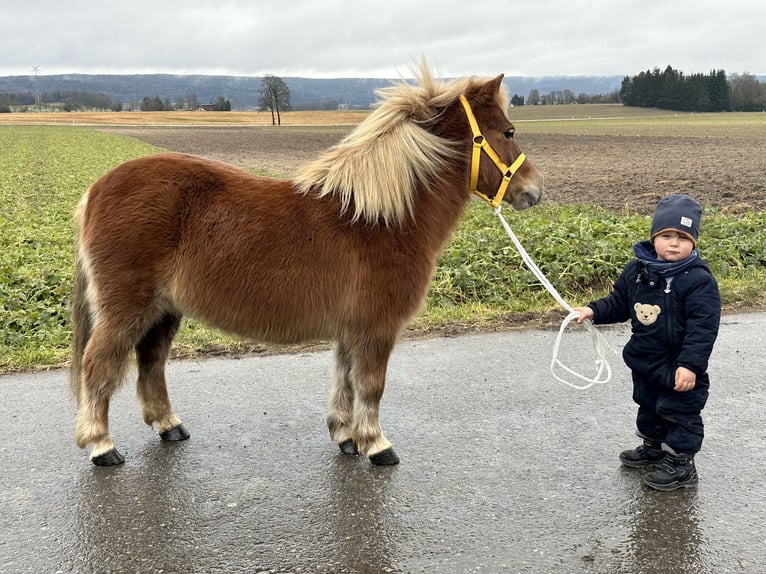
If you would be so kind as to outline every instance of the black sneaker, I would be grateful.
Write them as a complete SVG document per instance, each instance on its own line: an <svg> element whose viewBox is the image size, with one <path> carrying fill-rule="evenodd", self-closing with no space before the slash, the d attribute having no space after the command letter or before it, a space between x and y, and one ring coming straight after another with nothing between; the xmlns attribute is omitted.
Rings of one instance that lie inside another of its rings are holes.
<svg viewBox="0 0 766 574"><path fill-rule="evenodd" d="M657 470L646 473L643 478L644 483L654 489L664 491L670 491L695 486L698 482L698 476L694 462L693 455L676 455L667 453L663 461L657 465Z"/></svg>
<svg viewBox="0 0 766 574"><path fill-rule="evenodd" d="M653 441L648 439L644 439L643 444L634 449L622 451L619 456L621 463L625 466L632 468L647 468L658 464L666 457L667 453L661 449L661 441Z"/></svg>

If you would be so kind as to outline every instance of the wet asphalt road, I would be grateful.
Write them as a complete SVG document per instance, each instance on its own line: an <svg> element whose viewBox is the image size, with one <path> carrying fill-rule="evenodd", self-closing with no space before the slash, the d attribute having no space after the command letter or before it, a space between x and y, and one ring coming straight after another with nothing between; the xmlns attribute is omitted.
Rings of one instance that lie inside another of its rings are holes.
<svg viewBox="0 0 766 574"><path fill-rule="evenodd" d="M548 370L555 331L527 331L401 342L392 357L382 411L383 428L403 462L397 467L376 468L360 457L342 455L327 435L323 415L332 367L330 352L170 363L168 371L173 404L193 437L184 443L165 444L141 421L132 385L123 389L112 405L111 431L127 462L114 468L95 468L72 442L74 407L67 397L65 372L0 376L0 573L107 572L153 573L264 572L370 572L691 573L766 572L766 488L764 391L766 314L726 315L711 365L712 395L705 412L707 441L697 459L701 482L697 488L675 493L657 493L641 485L639 472L620 468L617 452L635 445L629 375L618 356L609 358L615 372L612 382L579 392L554 381ZM566 365L576 365L576 353L590 354L590 340L580 329L567 334L561 356ZM619 351L628 336L623 326L603 331Z"/></svg>

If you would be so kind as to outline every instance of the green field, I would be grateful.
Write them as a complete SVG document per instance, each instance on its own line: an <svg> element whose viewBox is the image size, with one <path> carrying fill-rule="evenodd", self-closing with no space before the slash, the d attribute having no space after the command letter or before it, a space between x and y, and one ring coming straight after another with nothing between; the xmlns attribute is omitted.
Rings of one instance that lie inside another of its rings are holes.
<svg viewBox="0 0 766 574"><path fill-rule="evenodd" d="M66 360L70 334L68 305L72 280L74 228L71 215L80 197L93 181L123 161L159 151L132 138L110 135L87 128L43 126L16 127L4 126L0 128L0 276L0 371L62 365ZM556 304L525 268L489 207L474 201L441 260L425 313L415 321L414 329L426 331L456 323L489 326L513 313L556 310ZM648 218L608 213L598 208L568 208L549 204L521 213L505 210L506 217L532 256L569 302L576 305L606 291L621 269L635 237L641 237L648 226ZM716 271L727 307L747 306L762 302L766 291L766 213L749 213L737 218L706 212L706 256ZM221 349L246 350L254 347L188 321L179 336L178 347L182 353ZM624 120L530 121L524 130L535 131L559 124L558 129L627 129L628 125L657 130L676 120L675 116L632 118L629 124L617 124ZM699 121L735 132L754 121L764 121L758 113L742 118L737 114L727 114L729 124L715 114ZM696 118L687 117L692 131L699 129Z"/></svg>

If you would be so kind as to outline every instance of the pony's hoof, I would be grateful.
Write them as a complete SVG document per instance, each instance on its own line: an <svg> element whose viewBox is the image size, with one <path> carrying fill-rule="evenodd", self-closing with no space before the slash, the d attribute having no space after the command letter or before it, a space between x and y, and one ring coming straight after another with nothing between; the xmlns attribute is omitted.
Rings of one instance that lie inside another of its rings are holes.
<svg viewBox="0 0 766 574"><path fill-rule="evenodd" d="M387 448L389 449L384 450L369 457L370 462L374 465L379 466L386 466L399 464L400 461L398 456L397 456L392 448Z"/></svg>
<svg viewBox="0 0 766 574"><path fill-rule="evenodd" d="M113 449L95 457L91 459L92 463L98 466L115 466L124 463L124 456L114 448Z"/></svg>
<svg viewBox="0 0 766 574"><path fill-rule="evenodd" d="M160 434L160 438L165 441L174 442L186 440L190 438L190 434L185 428L182 423L161 433Z"/></svg>
<svg viewBox="0 0 766 574"><path fill-rule="evenodd" d="M340 449L344 454L353 455L358 454L358 450L355 444L352 439L347 439L339 444Z"/></svg>

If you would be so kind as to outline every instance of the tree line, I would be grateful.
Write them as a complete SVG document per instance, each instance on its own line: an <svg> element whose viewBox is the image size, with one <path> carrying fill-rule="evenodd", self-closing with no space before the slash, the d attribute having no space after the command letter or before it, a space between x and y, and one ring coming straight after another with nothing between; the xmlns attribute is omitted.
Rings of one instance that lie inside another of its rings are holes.
<svg viewBox="0 0 766 574"><path fill-rule="evenodd" d="M697 112L743 111L763 111L766 107L766 88L751 74L733 75L729 80L724 70L714 70L707 74L695 74L687 75L668 66L664 71L654 70L642 72L635 76L624 78L620 91L620 98L625 105L643 107L652 107L671 110Z"/></svg>
<svg viewBox="0 0 766 574"><path fill-rule="evenodd" d="M746 73L727 76L724 70L714 70L707 74L685 74L668 66L663 72L658 68L623 78L620 90L605 94L575 94L570 90L558 90L542 95L534 88L526 98L515 93L511 99L512 106L602 103L621 103L628 106L645 107L694 112L747 111L766 111L766 84L761 84L754 75Z"/></svg>
<svg viewBox="0 0 766 574"><path fill-rule="evenodd" d="M75 111L81 109L96 109L101 110L114 109L114 104L110 98L102 93L73 90L62 90L37 94L32 92L8 93L0 93L0 112L10 112L12 107L19 109L38 107L47 109L56 103L56 108L65 111Z"/></svg>
<svg viewBox="0 0 766 574"><path fill-rule="evenodd" d="M158 111L173 111L186 109L197 110L201 109L207 111L231 111L231 102L222 96L218 96L213 104L199 104L196 98L189 98L188 104L182 98L178 98L174 103L168 98L163 100L157 96L153 97L144 97L139 107L141 111L147 111L151 112Z"/></svg>
<svg viewBox="0 0 766 574"><path fill-rule="evenodd" d="M620 97L625 105L641 107L648 107L681 111L712 112L731 111L730 87L724 70L714 70L707 74L700 73L687 75L668 66L662 73L658 67L651 71L642 72L635 76L624 78L620 90Z"/></svg>
<svg viewBox="0 0 766 574"><path fill-rule="evenodd" d="M746 73L728 78L723 70L714 70L708 74L685 74L668 66L663 72L657 68L624 78L620 89L607 94L576 94L570 90L556 90L542 96L537 89L532 89L527 97L514 94L510 101L513 106L602 103L622 103L629 106L652 107L682 111L712 112L723 111L766 111L766 85L760 83L756 77ZM144 111L195 110L230 111L232 106L230 101L219 95L212 104L200 104L195 92L173 99L146 96L138 103L125 105L120 102L113 102L105 94L81 91L56 91L50 93L36 94L31 92L13 93L0 93L0 113L14 110L37 109L72 111L90 109L121 111L135 106ZM292 109L289 89L281 78L270 74L262 77L258 101L259 110L271 112L273 125L281 125L281 113Z"/></svg>
<svg viewBox="0 0 766 574"><path fill-rule="evenodd" d="M90 110L131 111L135 106L142 111L155 111L192 110L203 109L215 111L231 111L231 102L219 95L212 104L200 104L197 94L193 92L188 93L185 97L178 97L173 100L169 98L162 99L158 96L146 97L136 104L124 104L119 101L114 101L105 94L85 91L70 90L72 91L56 91L36 94L32 92L0 93L0 113L9 113L14 110L25 111L31 110L46 111L75 111Z"/></svg>
<svg viewBox="0 0 766 574"><path fill-rule="evenodd" d="M511 99L511 106L538 105L582 104L599 103L620 103L619 92L615 91L608 94L592 94L582 93L576 94L571 90L567 89L561 90L554 90L546 94L542 94L536 89L531 89L525 101L525 97L514 93Z"/></svg>
<svg viewBox="0 0 766 574"><path fill-rule="evenodd" d="M730 78L729 82L731 90L731 102L733 111L742 111L746 112L759 111L766 111L766 84L761 84L755 76L751 74L744 73L742 74L733 74Z"/></svg>
<svg viewBox="0 0 766 574"><path fill-rule="evenodd" d="M23 111L35 109L39 111L46 110L76 111L86 109L121 111L132 110L132 104L126 106L121 102L113 102L106 94L81 91L56 91L49 93L22 92L18 93L0 93L0 113L9 113L15 109ZM174 100L157 96L145 96L137 106L141 111L153 112L181 110L185 109L213 111L231 111L232 105L230 101L222 96L218 96L212 104L200 104L196 92L190 92L185 98L179 96ZM281 113L291 109L289 89L282 79L273 75L267 75L262 79L259 97L259 109L271 112L273 125L281 125Z"/></svg>

